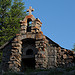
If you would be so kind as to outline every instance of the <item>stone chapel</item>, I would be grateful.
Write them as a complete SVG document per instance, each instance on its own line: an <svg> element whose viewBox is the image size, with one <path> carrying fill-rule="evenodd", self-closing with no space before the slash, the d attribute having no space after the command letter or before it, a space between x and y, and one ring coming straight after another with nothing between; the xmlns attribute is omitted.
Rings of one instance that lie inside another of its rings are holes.
<svg viewBox="0 0 75 75"><path fill-rule="evenodd" d="M63 48L59 45L46 36L45 36L41 30L42 23L39 19L34 17L31 12L35 10L33 9L32 9L31 5L27 11L28 13L29 11L29 15L25 16L24 20L22 21L20 21L21 27L19 34L15 34L17 35L15 36L8 42L1 47L0 46L0 50L3 50L2 65L2 70L5 71L10 70L8 69L18 72L22 71L22 72L26 70L26 68L39 69L47 69L57 67L65 67L74 66L75 60L74 61L75 57L74 52L70 50L65 49Z"/></svg>

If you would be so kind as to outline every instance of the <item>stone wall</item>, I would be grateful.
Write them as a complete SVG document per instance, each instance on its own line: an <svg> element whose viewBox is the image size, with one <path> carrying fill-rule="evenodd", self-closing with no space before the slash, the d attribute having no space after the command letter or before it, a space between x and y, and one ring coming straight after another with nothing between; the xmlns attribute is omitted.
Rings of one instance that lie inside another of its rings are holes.
<svg viewBox="0 0 75 75"><path fill-rule="evenodd" d="M43 68L41 69L46 68L47 68L48 56L46 44L44 40L37 40L36 42L36 46L38 50L38 53L35 55L36 65L35 67L40 69Z"/></svg>
<svg viewBox="0 0 75 75"><path fill-rule="evenodd" d="M74 66L75 65L74 56L74 52L70 50L63 49L59 47L57 51L57 63L58 61L57 65L61 67L67 67Z"/></svg>
<svg viewBox="0 0 75 75"><path fill-rule="evenodd" d="M48 68L58 67L57 66L57 52L56 47L51 47L51 45L47 51L48 51Z"/></svg>
<svg viewBox="0 0 75 75"><path fill-rule="evenodd" d="M10 60L11 53L12 43L10 42L11 43L7 45L3 50L2 63L1 61L2 65L1 63L2 69L2 70L7 71L9 67L9 63L8 63Z"/></svg>
<svg viewBox="0 0 75 75"><path fill-rule="evenodd" d="M20 38L18 41L17 36L12 42L12 46L10 59L9 64L9 69L12 69L14 71L20 71L21 63L21 58L22 50L21 52L22 45L21 47L22 41L21 43Z"/></svg>
<svg viewBox="0 0 75 75"><path fill-rule="evenodd" d="M49 44L47 48L48 56L48 68L57 67L68 67L75 66L75 55L73 51L65 49L61 47L57 44L55 42L51 42L53 41L47 37L46 37L48 41L48 45Z"/></svg>
<svg viewBox="0 0 75 75"><path fill-rule="evenodd" d="M35 39L33 39L31 34L29 33L29 35L27 34L28 35L24 35L27 37L20 38L23 36L20 37L20 35L17 35L15 39L14 37L14 41L13 39L12 42L9 43L3 50L2 65L2 69L5 71L7 71L7 67L8 69L12 69L14 71L21 71L21 66L22 68L21 61L22 63L22 58L26 58L27 57L26 52L28 49L32 49L33 51L33 55L35 58L35 64L36 62L35 67L37 70L38 68L41 69L47 69L55 67L64 67L62 66L67 67L73 66L75 65L75 61L73 60L75 60L75 56L73 52L69 50L63 49L60 47L54 47L54 45L50 44L48 39L46 39L46 37L42 34L40 32L40 36L39 34L36 35L37 34L32 34L34 35L33 37L35 36ZM32 38L29 39L29 36Z"/></svg>

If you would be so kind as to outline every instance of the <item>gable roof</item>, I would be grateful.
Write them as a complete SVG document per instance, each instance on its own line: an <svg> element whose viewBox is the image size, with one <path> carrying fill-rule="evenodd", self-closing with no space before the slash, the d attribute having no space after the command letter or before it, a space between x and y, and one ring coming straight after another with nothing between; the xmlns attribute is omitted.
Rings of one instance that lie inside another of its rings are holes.
<svg viewBox="0 0 75 75"><path fill-rule="evenodd" d="M12 42L16 36L15 36L12 38L0 47L0 51L2 51L4 47L5 48L10 42Z"/></svg>
<svg viewBox="0 0 75 75"><path fill-rule="evenodd" d="M54 48L56 46L57 47L61 47L62 48L60 45L53 41L49 38L46 36L46 39L49 40L49 44L53 44Z"/></svg>

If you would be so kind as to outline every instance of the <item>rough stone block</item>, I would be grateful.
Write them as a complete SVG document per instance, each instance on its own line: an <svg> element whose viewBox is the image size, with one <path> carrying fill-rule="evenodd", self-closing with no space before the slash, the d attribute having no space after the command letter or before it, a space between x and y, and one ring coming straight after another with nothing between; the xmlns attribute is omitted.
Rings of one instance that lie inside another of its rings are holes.
<svg viewBox="0 0 75 75"><path fill-rule="evenodd" d="M65 55L64 53L63 58L66 59L67 57L66 53Z"/></svg>

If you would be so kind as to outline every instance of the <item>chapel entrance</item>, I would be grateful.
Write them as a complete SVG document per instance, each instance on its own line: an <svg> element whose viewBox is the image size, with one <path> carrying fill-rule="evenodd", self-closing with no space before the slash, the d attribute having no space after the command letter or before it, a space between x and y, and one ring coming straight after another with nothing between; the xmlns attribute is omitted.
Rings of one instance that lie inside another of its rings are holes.
<svg viewBox="0 0 75 75"><path fill-rule="evenodd" d="M35 59L33 58L29 58L25 59L22 59L22 71L26 71L28 69L35 69Z"/></svg>
<svg viewBox="0 0 75 75"><path fill-rule="evenodd" d="M33 50L32 49L28 49L26 52L25 58L24 56L22 59L22 70L23 72L27 70L28 69L35 69L35 57L33 53Z"/></svg>
<svg viewBox="0 0 75 75"><path fill-rule="evenodd" d="M25 73L26 69L35 69L36 62L35 59L35 55L37 54L38 50L36 48L35 43L35 39L25 39L21 41L23 42L22 45L22 56L21 67L22 73L24 71Z"/></svg>

